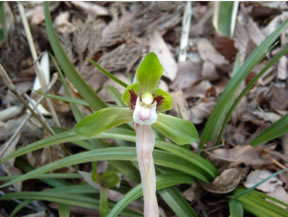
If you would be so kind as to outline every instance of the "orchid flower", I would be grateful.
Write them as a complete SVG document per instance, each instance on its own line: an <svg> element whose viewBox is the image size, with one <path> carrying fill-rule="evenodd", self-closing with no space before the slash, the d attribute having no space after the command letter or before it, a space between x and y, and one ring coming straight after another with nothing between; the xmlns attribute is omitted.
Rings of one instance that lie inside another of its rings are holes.
<svg viewBox="0 0 288 217"><path fill-rule="evenodd" d="M128 86L122 96L123 102L130 108L123 108L111 107L100 110L79 122L75 127L75 132L84 136L94 136L116 126L133 121L134 123L136 135L136 150L143 191L144 203L144 217L159 217L159 212L156 194L156 178L153 157L152 153L155 145L155 136L152 127L172 141L177 144L190 144L198 139L198 134L193 124L189 121L160 113L172 109L172 98L170 94L163 90L157 87L159 81L164 70L155 53L151 52L145 56L136 71L136 82Z"/></svg>

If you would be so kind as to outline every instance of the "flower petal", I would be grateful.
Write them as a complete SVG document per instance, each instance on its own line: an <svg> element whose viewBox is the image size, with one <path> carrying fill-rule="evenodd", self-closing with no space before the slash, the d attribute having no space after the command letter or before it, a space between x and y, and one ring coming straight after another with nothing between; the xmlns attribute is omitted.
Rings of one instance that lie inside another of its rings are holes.
<svg viewBox="0 0 288 217"><path fill-rule="evenodd" d="M142 93L148 92L153 93L156 89L163 72L163 68L158 58L155 53L151 52L146 55L142 61L137 69L136 73L137 77L137 80L140 84L140 88Z"/></svg>
<svg viewBox="0 0 288 217"><path fill-rule="evenodd" d="M171 95L167 92L159 88L157 88L154 94L154 99L156 100L157 104L157 111L163 112L164 111L171 110L173 106L173 99ZM158 102L157 98L160 99Z"/></svg>

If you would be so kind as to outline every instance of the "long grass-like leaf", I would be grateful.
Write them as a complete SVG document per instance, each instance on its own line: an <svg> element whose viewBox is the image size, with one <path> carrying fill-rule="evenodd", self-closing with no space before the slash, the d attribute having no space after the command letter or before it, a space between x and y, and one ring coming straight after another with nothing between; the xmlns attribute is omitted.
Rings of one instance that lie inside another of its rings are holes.
<svg viewBox="0 0 288 217"><path fill-rule="evenodd" d="M111 79L120 85L126 88L127 88L128 85L124 82L119 79L109 72L107 71L102 67L94 61L92 59L88 58L87 58L89 62L93 64L94 66L98 68L99 72L100 71L109 78Z"/></svg>
<svg viewBox="0 0 288 217"><path fill-rule="evenodd" d="M189 176L175 173L176 174L170 174L160 175L156 177L156 186L157 190L180 184L191 184L195 182L193 178ZM133 201L141 197L142 195L142 187L143 186L139 185L138 186L129 191L112 209L107 217L117 217L122 210Z"/></svg>
<svg viewBox="0 0 288 217"><path fill-rule="evenodd" d="M182 147L165 142L156 140L156 147L166 151L185 160L202 171L202 174L206 176L207 178L211 179L215 178L218 172L214 165L208 161L197 154L190 151ZM61 143L72 141L73 142L86 139L85 137L78 136L72 131L64 132L59 134L36 142L26 146L12 153L1 161L0 162L1 164L6 161L13 158L18 157L29 152L33 151L56 144ZM128 130L115 128L103 133L98 135L94 138L109 138L128 141L135 142L135 132Z"/></svg>
<svg viewBox="0 0 288 217"><path fill-rule="evenodd" d="M21 192L11 193L4 195L0 197L0 200L18 199L33 200L41 200L54 202L72 206L76 206L81 207L93 209L99 209L99 201L90 197L85 196L81 195L76 195L72 194L64 193L59 194L58 192L52 192L44 191L42 192ZM121 214L125 216L137 217L141 217L142 216L138 214L131 210L125 209ZM112 206L112 204L109 205Z"/></svg>
<svg viewBox="0 0 288 217"><path fill-rule="evenodd" d="M269 49L281 33L288 23L288 19L276 30L271 34L262 42L260 46L255 49L249 56L245 62L238 71L229 82L223 93L221 95L214 108L212 113L209 118L205 126L202 136L200 144L200 148L202 149L204 145L207 141L214 140L218 133L225 117L228 111L231 106L231 103L236 92L241 83L247 76L251 71L265 56Z"/></svg>
<svg viewBox="0 0 288 217"><path fill-rule="evenodd" d="M163 199L175 213L177 215L175 216L188 217L196 217L198 216L194 210L191 206L176 188L171 188L173 187L169 188L166 188L162 190L158 191L158 195L159 193Z"/></svg>
<svg viewBox="0 0 288 217"><path fill-rule="evenodd" d="M288 112L287 114L273 124L269 127L264 130L257 136L253 139L251 140L249 144L253 145L251 146L256 146L272 140L285 134L288 132Z"/></svg>
<svg viewBox="0 0 288 217"><path fill-rule="evenodd" d="M240 94L234 102L230 109L229 110L225 118L220 132L218 137L216 145L220 143L222 137L225 129L232 115L233 111L234 111L241 100L249 91L263 74L271 67L284 55L287 53L288 53L288 46L285 47L285 48L280 51L277 55L273 57L265 67L251 80L245 88ZM288 127L287 130L288 132Z"/></svg>
<svg viewBox="0 0 288 217"><path fill-rule="evenodd" d="M111 160L136 161L136 153L135 148L125 147L116 147L112 148L99 149L85 152L84 152L70 156L64 158L53 162L25 174L2 185L0 187L4 187L13 184L29 179L37 177L39 175L61 168L65 167L79 164L89 162L104 160ZM199 179L205 182L209 182L209 178L203 174L202 170L186 161L181 158L169 153L157 150L154 150L154 154L155 164L161 166L177 170L198 178Z"/></svg>
<svg viewBox="0 0 288 217"><path fill-rule="evenodd" d="M81 77L66 55L62 47L61 46L56 34L55 30L54 30L49 9L49 3L45 1L44 5L45 21L48 37L50 44L61 67L65 73L66 75L73 84L80 94L89 104L94 110L96 110L107 107L106 105L97 95L92 89Z"/></svg>

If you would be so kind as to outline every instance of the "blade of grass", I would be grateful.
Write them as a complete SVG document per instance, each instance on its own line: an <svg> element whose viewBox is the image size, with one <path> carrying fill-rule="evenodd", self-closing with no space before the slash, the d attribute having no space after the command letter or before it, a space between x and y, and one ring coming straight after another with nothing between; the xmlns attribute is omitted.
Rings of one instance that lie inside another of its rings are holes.
<svg viewBox="0 0 288 217"><path fill-rule="evenodd" d="M255 146L266 143L266 142L270 141L287 133L288 131L288 112L287 114L273 124L269 127L264 130L257 136L248 144L252 144L250 145Z"/></svg>
<svg viewBox="0 0 288 217"><path fill-rule="evenodd" d="M81 195L77 195L65 193L51 192L43 191L45 192L21 192L11 193L4 195L0 197L0 200L18 199L35 200L41 200L64 204L72 206L75 206L87 208L95 210L95 209L99 209L99 201L90 197L85 196ZM135 217L140 217L142 216L136 213L136 212L129 209L125 209L121 214L121 215ZM114 204L110 204L111 207Z"/></svg>
<svg viewBox="0 0 288 217"><path fill-rule="evenodd" d="M1 2L0 3L0 20L1 24L0 33L0 41L4 40L5 36L7 32L6 22L5 9L5 2L3 1Z"/></svg>
<svg viewBox="0 0 288 217"><path fill-rule="evenodd" d="M192 177L185 175L177 173L173 173L175 174L166 174L160 175L156 177L156 186L157 190L180 184L190 184L195 183L194 179ZM112 209L107 217L117 217L122 210L133 201L141 197L142 195L142 188L141 184L132 189L119 201L117 203Z"/></svg>
<svg viewBox="0 0 288 217"><path fill-rule="evenodd" d="M97 68L98 68L99 72L100 71L109 78L117 83L122 86L126 88L127 88L128 85L127 84L116 77L111 73L107 71L94 61L92 59L88 58L86 59Z"/></svg>
<svg viewBox="0 0 288 217"><path fill-rule="evenodd" d="M13 184L29 179L37 177L39 175L61 168L88 162L103 160L114 160L137 161L135 148L125 147L114 147L112 148L108 148L100 149L84 152L70 156L64 158L53 162L25 174L2 185L0 187L4 187ZM158 150L154 150L154 154L155 164L161 166L177 170L198 178L206 183L209 182L209 178L204 174L202 170L196 167L185 160L172 154Z"/></svg>
<svg viewBox="0 0 288 217"><path fill-rule="evenodd" d="M56 35L56 33L53 27L53 26L49 9L49 3L45 1L44 6L45 22L49 41L55 55L61 67L65 73L66 75L73 84L80 94L89 104L94 110L96 110L107 107L107 106L97 95L92 89L82 78L76 70L66 55Z"/></svg>
<svg viewBox="0 0 288 217"><path fill-rule="evenodd" d="M175 188L169 187L171 188L166 188L162 190L158 191L158 195L159 193L163 199L175 213L177 215L175 216L188 217L196 217L198 216L194 210L191 206L185 199L179 191Z"/></svg>
<svg viewBox="0 0 288 217"><path fill-rule="evenodd" d="M228 110L231 106L231 103L236 92L238 88L241 83L247 76L251 71L265 56L269 49L275 41L279 36L286 26L288 22L287 19L283 24L265 39L249 56L245 62L238 71L229 82L227 86L219 98L207 122L203 131L201 140L200 145L200 149L203 149L204 144L208 141L215 139L222 124Z"/></svg>
<svg viewBox="0 0 288 217"><path fill-rule="evenodd" d="M212 179L216 177L218 173L214 165L199 155L190 151L186 149L173 144L157 140L156 141L156 147L166 151L185 160L194 166L200 169L205 176L212 180ZM76 135L73 131L67 131L69 132L64 132L56 135L52 137L49 137L31 144L19 149L12 153L8 156L0 161L0 165L10 159L15 158L30 152L59 143L70 142L68 141L74 142L86 139L85 137L81 137ZM128 130L115 128L110 130L95 137L96 138L106 138L123 140L128 141L135 142L135 132Z"/></svg>
<svg viewBox="0 0 288 217"><path fill-rule="evenodd" d="M60 217L70 217L71 206L59 203L58 206L58 212Z"/></svg>
<svg viewBox="0 0 288 217"><path fill-rule="evenodd" d="M240 203L236 200L231 199L230 201L229 199L229 210L230 214L229 217L243 217L243 208L241 204L242 203Z"/></svg>
<svg viewBox="0 0 288 217"><path fill-rule="evenodd" d="M13 210L10 215L10 217L14 217L18 212L29 204L33 202L32 200L24 200L16 206Z"/></svg>
<svg viewBox="0 0 288 217"><path fill-rule="evenodd" d="M262 75L264 75L265 72L277 62L278 62L281 57L288 53L288 46L285 47L285 48L280 51L277 55L273 57L265 67L249 82L245 88L240 94L234 102L230 109L225 117L222 127L217 140L216 144L217 146L220 142L224 133L226 127L232 115L233 111L234 111L241 100L249 91L255 84Z"/></svg>

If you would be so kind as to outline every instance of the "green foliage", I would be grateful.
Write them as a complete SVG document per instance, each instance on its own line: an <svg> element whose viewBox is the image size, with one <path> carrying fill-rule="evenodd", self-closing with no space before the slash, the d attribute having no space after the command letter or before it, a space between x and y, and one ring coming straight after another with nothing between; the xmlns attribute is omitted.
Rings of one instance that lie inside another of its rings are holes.
<svg viewBox="0 0 288 217"><path fill-rule="evenodd" d="M46 27L50 44L57 59L61 67L66 75L73 84L77 89L82 97L86 100L93 109L96 110L107 107L106 106L106 105L97 95L92 89L82 78L66 55L57 37L56 33L54 29L49 10L49 4L50 3L46 2L44 3L45 21Z"/></svg>
<svg viewBox="0 0 288 217"><path fill-rule="evenodd" d="M200 148L202 149L205 143L212 140L216 138L222 124L227 113L231 107L231 102L232 102L236 92L240 85L251 71L265 56L275 41L279 36L288 23L288 20L287 20L264 40L249 56L243 65L242 65L229 82L224 91L219 98L207 122L203 131L200 144Z"/></svg>
<svg viewBox="0 0 288 217"><path fill-rule="evenodd" d="M189 121L181 119L171 116L159 113L158 117L158 121L152 126L158 131L177 144L183 145L186 144L190 144L198 140L198 134L196 129L193 124Z"/></svg>
<svg viewBox="0 0 288 217"><path fill-rule="evenodd" d="M6 22L5 9L5 4L4 6L5 2L3 1L1 1L0 4L0 23L1 21L0 25L1 24L0 28L1 26L0 31L0 41L4 40L5 36L7 32Z"/></svg>
<svg viewBox="0 0 288 217"><path fill-rule="evenodd" d="M249 143L253 146L259 145L272 140L285 134L288 132L288 114L287 114L274 123L269 127L264 130Z"/></svg>
<svg viewBox="0 0 288 217"><path fill-rule="evenodd" d="M230 200L229 201L229 206L230 216L228 217L243 217L243 208L241 204L242 203L240 203L236 200L232 199Z"/></svg>
<svg viewBox="0 0 288 217"><path fill-rule="evenodd" d="M112 107L108 108L102 109L87 117L80 121L75 127L75 132L79 135L83 136L87 136L87 137L96 135L109 129L125 123L132 122L133 118L132 117L132 111L127 108L113 108Z"/></svg>

